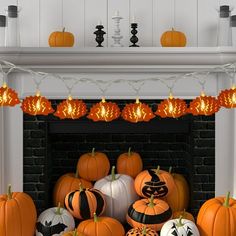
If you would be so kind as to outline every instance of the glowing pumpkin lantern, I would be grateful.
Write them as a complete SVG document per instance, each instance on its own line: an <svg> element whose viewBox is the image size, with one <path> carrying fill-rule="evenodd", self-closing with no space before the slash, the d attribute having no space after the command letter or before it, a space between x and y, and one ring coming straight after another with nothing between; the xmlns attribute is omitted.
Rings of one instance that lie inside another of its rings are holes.
<svg viewBox="0 0 236 236"><path fill-rule="evenodd" d="M0 89L0 106L14 106L20 103L20 101L16 92L12 89L8 87L6 83L3 83L3 85Z"/></svg>
<svg viewBox="0 0 236 236"><path fill-rule="evenodd" d="M221 92L218 97L218 99L220 106L227 108L236 108L236 89L234 85L233 85L231 89L227 90L228 89L221 91Z"/></svg>

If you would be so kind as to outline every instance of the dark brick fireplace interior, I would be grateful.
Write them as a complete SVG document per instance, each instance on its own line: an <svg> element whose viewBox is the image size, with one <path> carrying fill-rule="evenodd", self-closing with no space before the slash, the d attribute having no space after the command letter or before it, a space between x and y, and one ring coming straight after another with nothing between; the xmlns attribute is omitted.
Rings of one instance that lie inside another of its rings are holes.
<svg viewBox="0 0 236 236"><path fill-rule="evenodd" d="M52 206L52 189L57 179L62 175L68 172L74 172L79 156L84 153L89 151L94 147L98 150L106 153L109 158L112 165L116 163L116 158L130 147L135 151L139 152L143 159L144 164L144 168L156 168L158 164L163 169L168 170L171 165L173 167L173 171L184 175L189 183L191 194L190 206L188 210L196 215L202 203L206 200L214 196L215 182L215 116L206 117L202 116L195 117L188 115L178 119L162 119L157 117L151 122L139 124L131 124L120 120L109 123L101 122L96 123L89 121L85 118L77 121L61 121L51 115L46 117L40 116L35 117L24 115L24 191L31 195L35 202L39 213L40 211ZM147 100L146 102L156 110L156 101L151 101ZM89 107L97 101L93 100L87 100L86 103ZM116 101L122 108L127 101ZM60 101L53 100L54 108Z"/></svg>

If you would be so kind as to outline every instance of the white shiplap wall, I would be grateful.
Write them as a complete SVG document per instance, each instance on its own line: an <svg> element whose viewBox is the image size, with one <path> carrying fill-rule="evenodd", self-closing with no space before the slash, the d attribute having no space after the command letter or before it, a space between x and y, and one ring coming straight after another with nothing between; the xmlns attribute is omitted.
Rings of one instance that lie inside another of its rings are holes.
<svg viewBox="0 0 236 236"><path fill-rule="evenodd" d="M173 27L186 33L188 40L188 46L216 46L216 39L218 18L216 9L219 0L0 0L0 14L3 14L8 5L13 4L18 4L22 9L20 13L21 42L22 46L43 47L48 47L48 37L51 32L62 29L64 25L67 30L73 32L76 37L76 47L87 47L96 45L94 38L95 27L99 20L103 22L106 32L104 46L110 46L112 43L112 37L114 30L114 24L111 18L116 10L120 10L120 15L124 18L121 22L121 30L123 37L122 43L125 47L129 45L130 30L129 25L134 14L139 24L139 44L142 46L160 46L160 37L163 32ZM222 4L225 3L236 5L236 0L220 0Z"/></svg>

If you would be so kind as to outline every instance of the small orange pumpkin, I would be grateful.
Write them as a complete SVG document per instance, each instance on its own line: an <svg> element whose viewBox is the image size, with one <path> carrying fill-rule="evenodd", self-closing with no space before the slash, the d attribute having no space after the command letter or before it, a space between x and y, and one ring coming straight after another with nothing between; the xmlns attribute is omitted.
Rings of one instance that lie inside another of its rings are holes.
<svg viewBox="0 0 236 236"><path fill-rule="evenodd" d="M16 192L12 193L11 190L11 186L9 186L7 194L0 195L0 236L11 236L15 235L20 236L32 236L35 232L35 228L37 217L36 209L33 201L30 196L25 193L20 192Z"/></svg>
<svg viewBox="0 0 236 236"><path fill-rule="evenodd" d="M61 32L59 31L54 32L50 34L49 39L49 46L52 47L73 47L74 43L74 36L73 34L69 32L65 32L65 28L63 28L63 30Z"/></svg>
<svg viewBox="0 0 236 236"><path fill-rule="evenodd" d="M144 227L138 228L133 228L128 231L126 235L127 236L158 236L158 233L154 230L150 228L147 228L145 225Z"/></svg>
<svg viewBox="0 0 236 236"><path fill-rule="evenodd" d="M179 31L175 31L173 27L171 31L167 31L162 34L161 39L161 45L164 47L185 47L187 42L187 40L185 34Z"/></svg>
<svg viewBox="0 0 236 236"><path fill-rule="evenodd" d="M145 170L138 174L136 178L135 179L135 189L138 195L142 197L147 198L151 197L151 195L154 195L154 198L160 198L169 195L172 191L175 185L174 180L172 176L169 172L162 170L160 170L160 166L156 169Z"/></svg>
<svg viewBox="0 0 236 236"><path fill-rule="evenodd" d="M195 219L191 213L187 212L184 210L185 211L181 211L173 212L173 219L179 219L181 217L184 219L190 220L194 222L195 224Z"/></svg>
<svg viewBox="0 0 236 236"><path fill-rule="evenodd" d="M94 213L94 219L91 219L83 221L78 225L77 229L80 233L81 232L87 236L125 236L125 231L121 223L115 219L108 217L97 217L96 213Z"/></svg>
<svg viewBox="0 0 236 236"><path fill-rule="evenodd" d="M168 204L164 201L159 199L154 199L154 197L152 194L151 199L144 199L138 200L131 205L128 210L127 217L127 221L130 226L135 227L141 227L145 226L150 228L156 231L160 231L164 223L172 218L172 211Z"/></svg>
<svg viewBox="0 0 236 236"><path fill-rule="evenodd" d="M62 176L58 179L54 188L53 197L53 202L54 206L57 206L59 202L63 208L64 206L64 201L67 194L72 191L79 189L80 189L81 184L84 188L91 188L93 187L92 183L79 177L78 175L78 171L77 170L76 174L72 173L69 173Z"/></svg>
<svg viewBox="0 0 236 236"><path fill-rule="evenodd" d="M139 154L135 152L131 152L131 148L129 148L128 152L120 155L117 160L117 172L120 174L125 174L130 176L134 178L141 172L143 167L143 163L141 158Z"/></svg>
<svg viewBox="0 0 236 236"><path fill-rule="evenodd" d="M189 195L190 193L188 184L186 180L183 175L172 173L172 175L174 182L174 186L171 194L170 194L162 199L166 201L167 201L173 211L173 212L182 211L185 209L187 209L189 204ZM170 168L169 173L171 173L171 169L173 168Z"/></svg>
<svg viewBox="0 0 236 236"><path fill-rule="evenodd" d="M197 225L201 236L220 236L224 235L231 236L235 236L236 234L236 229L235 225L236 219L236 200L232 198L230 198L230 192L229 194L228 192L227 197L219 197L213 198L205 202L200 209L200 210L197 217Z"/></svg>
<svg viewBox="0 0 236 236"><path fill-rule="evenodd" d="M108 158L105 153L99 152L95 152L95 148L93 148L91 153L86 153L81 156L78 161L77 166L78 172L81 177L89 181L96 181L108 175L110 168L110 164Z"/></svg>
<svg viewBox="0 0 236 236"><path fill-rule="evenodd" d="M81 233L76 230L72 231L70 231L63 234L62 236L85 236L85 235Z"/></svg>

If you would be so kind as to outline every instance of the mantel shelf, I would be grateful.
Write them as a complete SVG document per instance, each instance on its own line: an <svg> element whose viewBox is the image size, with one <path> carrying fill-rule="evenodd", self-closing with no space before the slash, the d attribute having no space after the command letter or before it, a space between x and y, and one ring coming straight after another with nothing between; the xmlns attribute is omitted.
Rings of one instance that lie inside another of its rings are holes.
<svg viewBox="0 0 236 236"><path fill-rule="evenodd" d="M236 61L236 48L228 47L201 47L171 48L149 47L144 47L142 48L0 48L0 56L2 60L6 60L18 65L45 71L82 72L134 72L186 72L195 70L209 69L224 64Z"/></svg>

